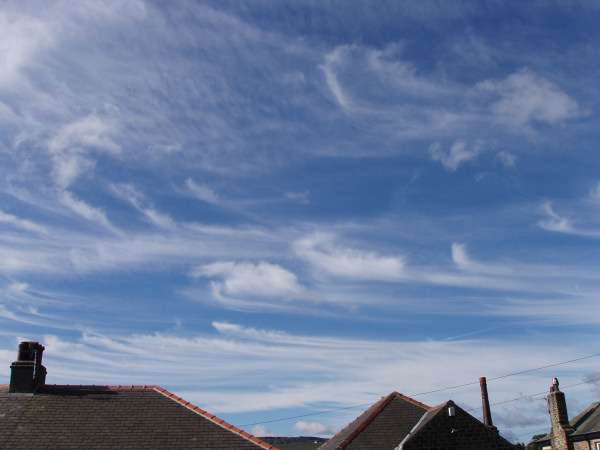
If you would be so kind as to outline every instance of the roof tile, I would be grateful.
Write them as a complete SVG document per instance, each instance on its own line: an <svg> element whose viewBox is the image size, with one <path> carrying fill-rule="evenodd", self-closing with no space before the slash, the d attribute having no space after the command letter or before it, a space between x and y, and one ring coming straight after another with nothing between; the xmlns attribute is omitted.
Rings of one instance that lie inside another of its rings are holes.
<svg viewBox="0 0 600 450"><path fill-rule="evenodd" d="M85 386L45 385L35 394L9 394L7 385L1 385L0 390L0 414L5 414L0 424L0 447L20 449L51 448L71 449L88 448L167 448L190 449L208 448L213 449L276 449L271 445L250 435L158 386L137 385L129 386Z"/></svg>

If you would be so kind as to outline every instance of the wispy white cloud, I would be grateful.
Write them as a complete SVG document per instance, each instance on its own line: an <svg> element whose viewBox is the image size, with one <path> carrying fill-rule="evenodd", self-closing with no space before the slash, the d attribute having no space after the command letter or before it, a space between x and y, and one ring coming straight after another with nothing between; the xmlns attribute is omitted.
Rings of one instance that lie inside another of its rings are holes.
<svg viewBox="0 0 600 450"><path fill-rule="evenodd" d="M213 322L212 326L223 335L229 335L240 338L250 338L254 340L272 342L276 341L281 342L286 339L287 335L286 333L276 332L264 330L259 330L252 328L244 327L238 324L223 322Z"/></svg>
<svg viewBox="0 0 600 450"><path fill-rule="evenodd" d="M544 206L544 209L549 218L540 222L540 226L548 230L553 231L568 233L572 233L574 230L570 223L568 219L560 216L553 210L551 203L547 202Z"/></svg>
<svg viewBox="0 0 600 450"><path fill-rule="evenodd" d="M0 211L0 222L7 223L22 229L34 232L43 234L47 232L47 228L43 226L30 221L29 220L20 218L11 214L3 213L5 212Z"/></svg>
<svg viewBox="0 0 600 450"><path fill-rule="evenodd" d="M481 150L481 143L478 143L469 150L467 148L465 141L456 141L450 149L448 153L444 152L440 143L436 142L430 146L429 151L433 160L441 162L449 171L456 171L461 164L475 159Z"/></svg>
<svg viewBox="0 0 600 450"><path fill-rule="evenodd" d="M353 107L353 103L344 92L336 74L336 65L340 63L344 59L346 47L337 47L332 53L326 55L324 64L320 66L324 73L326 82L334 98L341 107L345 109L349 109Z"/></svg>
<svg viewBox="0 0 600 450"><path fill-rule="evenodd" d="M514 167L518 158L517 156L509 152L505 151L502 151L497 154L496 159L502 163L505 167Z"/></svg>
<svg viewBox="0 0 600 450"><path fill-rule="evenodd" d="M27 283L13 283L8 287L8 291L10 292L17 293L23 293L28 287Z"/></svg>
<svg viewBox="0 0 600 450"><path fill-rule="evenodd" d="M14 83L22 81L20 70L35 59L37 53L48 47L53 45L53 34L51 30L51 26L48 22L14 12L14 14L3 10L0 14L0 89L10 88Z"/></svg>
<svg viewBox="0 0 600 450"><path fill-rule="evenodd" d="M456 104L467 91L466 87L453 84L433 74L421 73L414 64L403 58L403 46L392 43L381 50L357 44L338 46L324 56L325 62L320 66L325 76L325 83L329 93L350 119L360 121L361 126L368 124L388 139L400 141L445 136L465 127L475 119L469 111L448 106L453 99ZM434 99L437 104L437 108L429 108L428 103ZM392 151L397 152L404 147L395 147ZM370 148L371 155L376 148ZM344 149L345 154L350 149Z"/></svg>
<svg viewBox="0 0 600 450"><path fill-rule="evenodd" d="M89 151L103 151L115 154L119 152L120 148L110 136L115 133L115 125L94 115L91 115L64 126L49 140L48 147L54 164L53 173L54 179L58 186L66 188L81 175L92 168L94 164L93 159L85 155Z"/></svg>
<svg viewBox="0 0 600 450"><path fill-rule="evenodd" d="M300 293L303 289L298 283L296 275L278 265L262 262L256 264L227 261L208 264L198 267L192 272L192 276L219 277L223 279L222 286L225 294L236 296L260 296L290 298Z"/></svg>
<svg viewBox="0 0 600 450"><path fill-rule="evenodd" d="M105 213L102 209L94 207L79 199L75 198L71 192L67 191L63 191L61 197L62 203L80 216L105 228L112 231L116 231L112 224L108 220Z"/></svg>
<svg viewBox="0 0 600 450"><path fill-rule="evenodd" d="M494 275L502 277L511 277L515 278L519 276L524 277L530 276L534 273L540 270L540 267L531 267L528 269L526 265L508 261L503 263L501 262L483 263L472 259L468 254L466 244L462 243L453 243L451 247L451 253L453 262L463 271L488 275ZM492 280L488 279L482 282L489 282Z"/></svg>
<svg viewBox="0 0 600 450"><path fill-rule="evenodd" d="M540 294L544 292L553 296L559 293L563 293L566 300L575 292L571 292L570 287L581 283L581 289L593 289L594 283L594 274L586 267L577 267L556 265L530 264L512 260L488 261L483 262L473 259L468 254L466 244L452 243L452 260L460 270L465 274L464 279L459 275L456 282L460 285L462 279L463 285L468 287L471 282L473 286L487 286L492 289L509 290ZM532 300L532 304L536 304L536 300ZM476 278L470 278L473 274Z"/></svg>
<svg viewBox="0 0 600 450"><path fill-rule="evenodd" d="M451 248L452 252L452 259L458 266L463 268L468 267L471 263L467 256L465 246L464 244L453 243Z"/></svg>
<svg viewBox="0 0 600 450"><path fill-rule="evenodd" d="M590 229L586 229L575 226L572 222L572 220L557 213L550 202L547 202L542 206L547 216L547 218L539 222L539 226L546 230L554 232L591 237L600 237L600 230Z"/></svg>
<svg viewBox="0 0 600 450"><path fill-rule="evenodd" d="M154 208L144 194L137 189L131 184L113 184L111 187L112 192L118 197L128 202L133 206L141 213L147 221L156 226L163 229L172 230L176 228L176 224L170 216L159 211Z"/></svg>
<svg viewBox="0 0 600 450"><path fill-rule="evenodd" d="M419 73L416 67L402 58L402 45L392 44L382 49L376 49L356 44L338 46L325 56L325 62L321 67L325 74L327 85L339 105L349 112L356 113L375 113L377 109L373 101L377 102L378 106L385 106L386 100L390 100L397 108L398 112L403 111L402 102L408 102L417 107L417 100L431 98L443 98L457 94L454 89L444 85L440 80L430 79Z"/></svg>
<svg viewBox="0 0 600 450"><path fill-rule="evenodd" d="M334 344L339 348L344 348L348 349L356 347L357 343L343 338L337 338L329 337L326 341L319 337L294 335L277 330L262 329L258 329L227 322L218 322L216 321L211 324L220 334L240 339L249 339L258 342L264 342L272 344L291 344L310 347L329 346Z"/></svg>
<svg viewBox="0 0 600 450"><path fill-rule="evenodd" d="M278 297L268 296L240 296L236 297L228 295L224 292L224 283L217 281L210 281L208 289L189 288L180 290L181 294L193 301L219 307L227 310L243 312L285 312L289 313L298 312L298 308L291 302L285 301Z"/></svg>
<svg viewBox="0 0 600 450"><path fill-rule="evenodd" d="M302 204L308 204L310 203L309 196L309 191L305 191L303 192L285 192L284 194L285 198L287 198L298 202Z"/></svg>
<svg viewBox="0 0 600 450"><path fill-rule="evenodd" d="M91 115L63 126L48 142L48 148L53 153L59 153L67 151L79 151L83 149L95 149L107 151L111 153L117 153L121 150L119 145L115 143L111 137L115 132L115 124L110 122L95 115Z"/></svg>
<svg viewBox="0 0 600 450"><path fill-rule="evenodd" d="M317 233L299 240L294 244L295 251L299 257L308 261L318 273L359 280L399 281L405 276L403 271L405 262L403 256L384 256L371 251L366 251L336 246L332 235Z"/></svg>
<svg viewBox="0 0 600 450"><path fill-rule="evenodd" d="M367 250L365 242L354 238L355 245L340 245L344 238L321 232L306 235L303 230L287 227L266 229L262 227L214 227L196 223L178 223L175 228L161 228L143 233L111 228L100 211L92 210L87 214L93 225L109 230L110 234L97 234L97 228L77 230L65 235L63 228L48 228L44 239L36 235L7 235L0 239L1 265L4 271L11 274L51 274L69 278L77 273L105 273L125 270L142 271L181 267L196 266L191 274L198 278L191 287L179 286L176 291L188 298L215 300L222 307L240 310L279 310L296 311L301 304L304 311L320 311L332 307L359 307L382 308L400 301L382 293L372 296L374 282L400 283L413 289L426 284L436 289L445 286L484 289L489 292L511 291L515 294L567 291L573 283L579 283L582 289L592 289L595 271L581 267L546 264L530 264L514 259L479 261L471 258L464 243L453 243L451 252L454 265L450 264L446 255L439 255L425 264L406 264L406 257L395 247L395 254L385 254L381 251ZM134 189L129 190L120 185L122 197L137 204L142 209L147 209L144 196ZM266 262L287 252L291 254L285 262L303 271L286 269L283 265ZM418 300L403 299L406 308L418 308ZM300 302L280 301L291 299L304 300ZM545 278L551 279L552 283L542 282Z"/></svg>
<svg viewBox="0 0 600 450"><path fill-rule="evenodd" d="M516 130L529 130L537 122L555 125L570 119L574 119L582 114L576 101L571 98L554 83L543 77L535 74L527 69L523 69L510 75L505 79L500 81L494 80L488 80L478 83L476 88L480 91L490 93L500 98L491 104L491 109L497 121Z"/></svg>
<svg viewBox="0 0 600 450"><path fill-rule="evenodd" d="M586 290L577 289L574 285L570 292L555 291L551 298L546 297L541 300L524 297L511 297L502 302L492 306L490 310L490 314L500 314L504 316L517 317L534 321L540 324L551 324L557 326L579 325L583 326L588 325L597 326L599 322L597 318L600 313L600 307L597 301L597 293L596 289Z"/></svg>
<svg viewBox="0 0 600 450"><path fill-rule="evenodd" d="M193 179L188 178L186 181L186 185L194 197L205 202L213 204L218 204L219 199L216 193L209 187L205 185L196 183Z"/></svg>

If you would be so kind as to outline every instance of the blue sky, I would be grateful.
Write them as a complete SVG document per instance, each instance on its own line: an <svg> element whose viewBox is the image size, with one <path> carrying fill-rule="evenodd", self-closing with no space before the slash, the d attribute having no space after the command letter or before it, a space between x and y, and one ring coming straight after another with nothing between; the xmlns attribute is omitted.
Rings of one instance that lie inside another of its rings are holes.
<svg viewBox="0 0 600 450"><path fill-rule="evenodd" d="M7 382L20 339L43 342L49 383L94 384L157 384L257 435L330 435L363 411L358 408L275 422L266 421L370 403L395 390L410 395L473 382L465 387L414 397L430 406L451 399L480 417L479 376L496 377L596 354L599 320L600 159L598 155L599 7L594 1L501 2L205 1L170 3L116 0L109 2L2 2L0 16L0 382ZM599 358L587 359L488 382L492 404L546 391L556 375L565 387L572 415L600 397L600 378ZM494 421L506 437L523 441L550 426L543 394L491 407Z"/></svg>

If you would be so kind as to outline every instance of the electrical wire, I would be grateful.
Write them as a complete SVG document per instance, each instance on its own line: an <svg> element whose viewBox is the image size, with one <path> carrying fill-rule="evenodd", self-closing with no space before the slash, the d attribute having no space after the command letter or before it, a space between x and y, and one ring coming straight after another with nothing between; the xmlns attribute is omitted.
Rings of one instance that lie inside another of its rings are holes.
<svg viewBox="0 0 600 450"><path fill-rule="evenodd" d="M372 405L372 403L366 404L356 405L316 412L293 416L246 424L236 425L240 428L244 427L277 422L318 415L326 414L344 410L354 409ZM580 361L600 356L600 352L595 354L586 356L539 367L490 378L486 380L492 381L532 372L544 369ZM476 381L428 391L409 395L409 397L414 397L455 389L472 385L479 384L479 381ZM545 393L537 393L526 396L493 404L492 406L544 394ZM579 383L562 387L567 388L600 380L600 378L597 378ZM473 410L481 408L473 408Z"/></svg>
<svg viewBox="0 0 600 450"><path fill-rule="evenodd" d="M340 408L311 413L310 413L282 418L265 421L246 424L241 425L237 425L238 428L249 426L282 421L312 416L324 414L345 410L353 409L372 405L372 403L367 403L369 404L356 405Z"/></svg>
<svg viewBox="0 0 600 450"><path fill-rule="evenodd" d="M523 396L516 398L495 403L490 404L490 406L495 406L516 401L541 395L547 394L547 391ZM569 385L565 386L562 386L562 389L566 389L584 384L590 383L596 381L600 381L600 377L598 378L590 379L582 382ZM474 411L482 409L482 407L472 408L465 411Z"/></svg>

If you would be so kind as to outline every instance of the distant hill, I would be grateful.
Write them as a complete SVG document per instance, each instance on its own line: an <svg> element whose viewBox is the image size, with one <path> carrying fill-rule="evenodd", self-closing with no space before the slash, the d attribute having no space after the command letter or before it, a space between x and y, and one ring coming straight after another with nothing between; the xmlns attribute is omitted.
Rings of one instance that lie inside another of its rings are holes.
<svg viewBox="0 0 600 450"><path fill-rule="evenodd" d="M324 438L303 436L299 437L261 437L262 440L277 447L281 450L314 450L328 440Z"/></svg>

